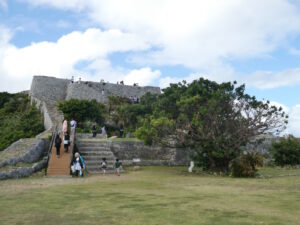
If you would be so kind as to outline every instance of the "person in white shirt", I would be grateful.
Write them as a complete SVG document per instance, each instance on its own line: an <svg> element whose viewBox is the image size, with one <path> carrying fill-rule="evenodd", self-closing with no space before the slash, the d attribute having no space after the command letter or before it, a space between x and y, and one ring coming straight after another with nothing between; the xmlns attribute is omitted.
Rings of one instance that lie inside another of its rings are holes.
<svg viewBox="0 0 300 225"><path fill-rule="evenodd" d="M77 123L72 117L72 120L70 122L71 132L71 136L73 136L74 135Z"/></svg>

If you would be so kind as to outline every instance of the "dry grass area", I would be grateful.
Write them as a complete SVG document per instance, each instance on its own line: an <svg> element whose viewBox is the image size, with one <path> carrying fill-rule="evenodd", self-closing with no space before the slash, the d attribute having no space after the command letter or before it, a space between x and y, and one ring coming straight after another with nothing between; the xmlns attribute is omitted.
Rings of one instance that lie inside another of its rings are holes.
<svg viewBox="0 0 300 225"><path fill-rule="evenodd" d="M129 167L126 173L119 177L112 175L104 176L100 175L90 176L83 178L46 178L37 175L27 179L0 181L0 224L124 224L137 225L152 224L171 225L182 224L188 225L211 224L300 224L300 169L283 169L279 170L270 168L260 170L261 177L268 178L242 179L210 175L202 172L188 175L186 168L176 167L144 167L139 171L132 171Z"/></svg>

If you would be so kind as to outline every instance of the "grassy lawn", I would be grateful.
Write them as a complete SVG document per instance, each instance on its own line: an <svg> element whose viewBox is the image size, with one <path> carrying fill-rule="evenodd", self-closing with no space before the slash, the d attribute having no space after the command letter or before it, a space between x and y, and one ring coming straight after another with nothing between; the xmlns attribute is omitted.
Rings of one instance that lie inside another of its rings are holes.
<svg viewBox="0 0 300 225"><path fill-rule="evenodd" d="M188 174L185 168L175 167L144 167L139 171L133 171L129 169L119 177L111 175L105 176L98 175L86 177L81 179L71 178L52 178L34 177L26 179L4 181L0 182L0 224L127 224L134 225L157 224L165 225L170 224L174 225L179 224L189 225L210 224L294 224L300 224L300 169L282 169L278 170L267 168L260 171L261 176L266 178L242 179L209 175L204 173Z"/></svg>

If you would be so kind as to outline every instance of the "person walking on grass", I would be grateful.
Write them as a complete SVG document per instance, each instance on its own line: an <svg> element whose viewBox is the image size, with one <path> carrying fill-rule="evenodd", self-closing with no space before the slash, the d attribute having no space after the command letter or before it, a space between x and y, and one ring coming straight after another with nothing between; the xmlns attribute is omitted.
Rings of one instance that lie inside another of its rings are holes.
<svg viewBox="0 0 300 225"><path fill-rule="evenodd" d="M120 171L121 163L120 163L118 158L117 158L114 164L115 174L118 176L120 176Z"/></svg>
<svg viewBox="0 0 300 225"><path fill-rule="evenodd" d="M68 149L70 145L70 136L68 132L69 131L67 131L64 136L64 146L65 152L68 152Z"/></svg>
<svg viewBox="0 0 300 225"><path fill-rule="evenodd" d="M59 135L60 134L57 134L55 140L56 154L59 159L60 155L60 149L62 140L61 139Z"/></svg>

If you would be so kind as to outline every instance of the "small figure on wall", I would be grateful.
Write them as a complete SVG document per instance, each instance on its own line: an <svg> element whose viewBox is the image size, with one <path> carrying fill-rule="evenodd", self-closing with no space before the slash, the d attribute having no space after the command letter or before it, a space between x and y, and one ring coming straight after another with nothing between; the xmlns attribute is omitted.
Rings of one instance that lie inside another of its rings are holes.
<svg viewBox="0 0 300 225"><path fill-rule="evenodd" d="M93 137L96 137L97 133L97 123L95 122L92 127L92 131Z"/></svg>

